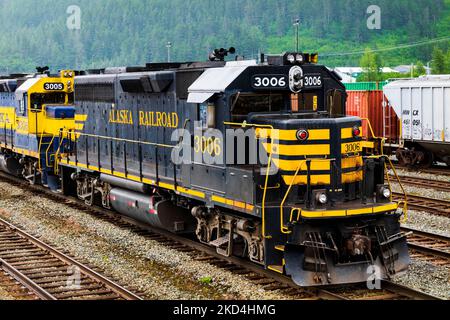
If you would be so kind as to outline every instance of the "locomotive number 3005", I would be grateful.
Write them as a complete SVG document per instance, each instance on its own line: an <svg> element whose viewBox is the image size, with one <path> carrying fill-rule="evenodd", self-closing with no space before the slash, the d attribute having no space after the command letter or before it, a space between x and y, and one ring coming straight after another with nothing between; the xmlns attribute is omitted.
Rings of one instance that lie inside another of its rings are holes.
<svg viewBox="0 0 450 320"><path fill-rule="evenodd" d="M62 83L45 83L44 86L44 90L51 91L59 91L64 89L64 84Z"/></svg>

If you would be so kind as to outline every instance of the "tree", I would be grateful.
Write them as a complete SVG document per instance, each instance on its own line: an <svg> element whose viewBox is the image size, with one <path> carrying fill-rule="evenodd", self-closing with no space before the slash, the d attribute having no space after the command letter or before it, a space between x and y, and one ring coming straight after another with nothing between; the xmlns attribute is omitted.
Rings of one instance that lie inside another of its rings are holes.
<svg viewBox="0 0 450 320"><path fill-rule="evenodd" d="M444 53L441 49L436 47L433 52L432 59L432 63L431 65L433 74L445 74L447 70L446 69L446 58Z"/></svg>
<svg viewBox="0 0 450 320"><path fill-rule="evenodd" d="M378 54L375 53L369 49L366 49L364 54L360 61L360 65L363 70L363 73L361 77L361 81L379 81L381 78L381 60Z"/></svg>
<svg viewBox="0 0 450 320"><path fill-rule="evenodd" d="M445 72L446 74L450 74L450 48L447 52L445 59Z"/></svg>
<svg viewBox="0 0 450 320"><path fill-rule="evenodd" d="M418 61L415 66L414 69L414 76L418 77L426 74L426 70L424 64L420 61Z"/></svg>

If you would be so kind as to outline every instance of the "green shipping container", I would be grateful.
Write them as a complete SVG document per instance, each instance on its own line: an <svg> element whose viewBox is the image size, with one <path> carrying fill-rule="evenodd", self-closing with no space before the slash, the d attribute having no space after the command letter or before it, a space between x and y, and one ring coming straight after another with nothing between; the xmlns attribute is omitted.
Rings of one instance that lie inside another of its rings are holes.
<svg viewBox="0 0 450 320"><path fill-rule="evenodd" d="M385 81L383 82L366 82L348 83L344 83L346 90L351 91L370 91L383 90L383 87L388 83Z"/></svg>

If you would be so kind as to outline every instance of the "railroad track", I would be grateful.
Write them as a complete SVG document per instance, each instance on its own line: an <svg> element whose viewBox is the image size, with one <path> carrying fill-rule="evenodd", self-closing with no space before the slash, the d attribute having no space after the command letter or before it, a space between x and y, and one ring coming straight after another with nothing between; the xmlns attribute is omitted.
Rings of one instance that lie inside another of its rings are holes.
<svg viewBox="0 0 450 320"><path fill-rule="evenodd" d="M90 268L58 250L36 238L6 221L0 218L0 268L3 273L22 285L26 290L23 296L34 295L36 299L47 300L68 300L72 299L91 300L142 300L142 298Z"/></svg>
<svg viewBox="0 0 450 320"><path fill-rule="evenodd" d="M429 188L434 189L439 191L450 192L450 182L436 180L420 178L416 177L410 177L400 176L400 180L402 184L420 187L425 188ZM392 174L391 177L393 177Z"/></svg>
<svg viewBox="0 0 450 320"><path fill-rule="evenodd" d="M406 227L402 227L402 231L407 232L413 232L408 238L408 245L411 251L411 257L416 257L440 266L450 266L450 238L440 235L429 233Z"/></svg>
<svg viewBox="0 0 450 320"><path fill-rule="evenodd" d="M450 216L450 201L435 199L412 195L408 195L408 209L412 209L431 213L443 216ZM400 193L393 193L393 199L396 201L404 200L404 195Z"/></svg>
<svg viewBox="0 0 450 320"><path fill-rule="evenodd" d="M446 176L450 176L450 168L446 167L441 167L437 166L426 169L414 168L407 167L398 165L399 164L395 164L395 168L398 169L406 170L416 172L430 174Z"/></svg>
<svg viewBox="0 0 450 320"><path fill-rule="evenodd" d="M235 257L225 257L219 254L213 249L194 240L146 225L129 218L99 207L92 207L74 198L69 198L60 194L56 194L43 187L30 185L26 182L18 178L10 176L0 171L0 179L37 195L44 196L50 199L85 212L105 221L109 222L133 232L150 240L156 241L172 249L189 254L195 260L204 262L245 277L249 281L263 286L264 290L271 291L277 290L296 299L315 300L319 299L328 300L434 300L439 299L431 295L387 281L382 281L382 290L369 290L363 285L356 285L335 287L301 288L295 285L289 277L264 269L249 261Z"/></svg>

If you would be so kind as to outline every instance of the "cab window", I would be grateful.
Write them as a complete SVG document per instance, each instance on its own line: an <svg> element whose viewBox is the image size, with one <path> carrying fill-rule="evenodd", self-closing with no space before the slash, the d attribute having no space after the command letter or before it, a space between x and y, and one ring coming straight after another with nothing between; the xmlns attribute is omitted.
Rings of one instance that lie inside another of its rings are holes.
<svg viewBox="0 0 450 320"><path fill-rule="evenodd" d="M276 112L280 111L284 109L284 96L281 94L238 94L233 96L231 100L231 110L232 120L237 122L245 120L250 113L255 113Z"/></svg>
<svg viewBox="0 0 450 320"><path fill-rule="evenodd" d="M345 115L345 108L344 93L340 90L331 90L327 95L327 110L330 116L332 117L341 116Z"/></svg>
<svg viewBox="0 0 450 320"><path fill-rule="evenodd" d="M65 102L65 93L63 92L56 92L54 93L37 93L31 94L31 106L30 108L35 111L41 111L43 105L52 104L64 104Z"/></svg>
<svg viewBox="0 0 450 320"><path fill-rule="evenodd" d="M299 113L306 112L316 112L318 109L318 98L317 94L313 93L301 93L299 94L293 94L291 97L291 108L292 112L301 112Z"/></svg>

